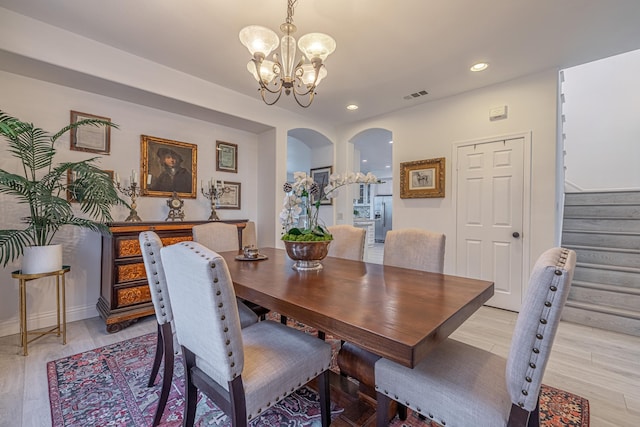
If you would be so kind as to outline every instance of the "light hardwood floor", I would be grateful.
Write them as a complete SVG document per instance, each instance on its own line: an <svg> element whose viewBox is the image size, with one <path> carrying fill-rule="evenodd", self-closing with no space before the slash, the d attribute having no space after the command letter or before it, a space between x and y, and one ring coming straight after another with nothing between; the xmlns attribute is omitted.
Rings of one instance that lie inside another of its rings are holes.
<svg viewBox="0 0 640 427"><path fill-rule="evenodd" d="M601 330L565 322L561 323L544 379L545 384L578 394L590 400L591 427L625 427L640 426L640 338ZM108 334L102 321L98 317L70 323L68 327L67 345L61 345L61 338L47 336L30 344L28 357L21 356L17 335L0 338L0 427L30 427L51 425L46 372L46 362L157 330L155 320L152 315L116 334ZM503 356L507 354L516 317L515 313L484 306L453 334L455 338ZM381 250L379 255L377 261L381 260Z"/></svg>

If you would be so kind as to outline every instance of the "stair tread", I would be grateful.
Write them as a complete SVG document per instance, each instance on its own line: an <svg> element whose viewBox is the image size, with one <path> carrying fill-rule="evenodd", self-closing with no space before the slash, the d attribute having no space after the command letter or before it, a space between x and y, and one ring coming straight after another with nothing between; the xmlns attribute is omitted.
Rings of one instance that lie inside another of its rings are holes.
<svg viewBox="0 0 640 427"><path fill-rule="evenodd" d="M564 306L575 308L602 313L616 316L629 318L633 319L640 320L640 311L636 311L601 305L577 301L567 300Z"/></svg>
<svg viewBox="0 0 640 427"><path fill-rule="evenodd" d="M562 233L572 233L595 234L604 234L608 235L627 236L640 236L640 232L626 231L618 231L596 230L592 230L574 229L564 228Z"/></svg>
<svg viewBox="0 0 640 427"><path fill-rule="evenodd" d="M572 287L575 286L586 288L602 290L612 292L628 294L640 296L640 288L610 284L590 282L577 280L572 280Z"/></svg>
<svg viewBox="0 0 640 427"><path fill-rule="evenodd" d="M609 247L598 246L588 245L580 245L564 244L562 246L570 249L587 250L591 250L601 252L617 252L633 254L640 254L640 250L636 249L623 248Z"/></svg>
<svg viewBox="0 0 640 427"><path fill-rule="evenodd" d="M626 267L613 265L603 264L587 263L577 262L576 267L588 268L593 269L598 269L610 271L616 271L632 273L636 273L640 274L640 268L630 267Z"/></svg>

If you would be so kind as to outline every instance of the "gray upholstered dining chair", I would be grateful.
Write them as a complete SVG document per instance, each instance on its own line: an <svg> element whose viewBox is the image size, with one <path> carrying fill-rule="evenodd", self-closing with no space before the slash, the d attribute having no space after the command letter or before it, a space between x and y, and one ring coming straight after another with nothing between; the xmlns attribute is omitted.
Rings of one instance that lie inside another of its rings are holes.
<svg viewBox="0 0 640 427"><path fill-rule="evenodd" d="M216 252L237 251L240 249L239 245L238 230L237 225L219 222L210 222L194 226L192 230L193 236L193 240ZM252 310L263 321L269 310L259 305L249 301L239 300ZM255 227L247 226L252 229L255 234ZM245 237L243 231L243 242ZM251 230L247 231L250 235Z"/></svg>
<svg viewBox="0 0 640 427"><path fill-rule="evenodd" d="M242 232L242 247L249 246L253 246L258 247L257 240L257 234L256 225L254 221L247 221L245 227Z"/></svg>
<svg viewBox="0 0 640 427"><path fill-rule="evenodd" d="M155 232L147 231L139 234L139 242L144 263L152 301L157 321L157 343L153 365L147 387L154 385L163 357L165 361L160 397L153 421L153 426L159 425L169 394L173 375L175 354L180 353L172 326L173 315L162 262L160 255L160 250L163 246L161 239ZM245 327L258 321L257 315L251 310L238 301L238 310L240 314L241 327ZM186 282L182 286L190 286Z"/></svg>
<svg viewBox="0 0 640 427"><path fill-rule="evenodd" d="M238 230L237 225L220 222L210 222L194 226L192 230L193 240L200 243L215 252L236 251L240 249L239 245Z"/></svg>
<svg viewBox="0 0 640 427"><path fill-rule="evenodd" d="M534 266L525 299L517 319L508 359L450 338L439 344L425 359L412 369L407 368L385 359L380 359L375 366L375 377L378 407L388 405L391 399L402 403L442 425L451 426L481 425L486 426L539 426L539 395L541 384L563 308L569 292L576 262L576 255L574 251L561 248L552 248L543 253ZM387 426L388 418L379 413L377 419L377 427Z"/></svg>
<svg viewBox="0 0 640 427"><path fill-rule="evenodd" d="M233 284L226 263L220 255L195 242L183 242L162 249L161 254L172 304L176 334L182 349L185 377L185 401L184 426L192 426L194 422L198 389L213 401L230 417L233 426L246 426L248 422L314 378L318 378L322 426L330 425L330 396L328 374L331 361L331 346L323 341L297 330L272 321L262 321L241 330ZM189 283L190 292L184 292L183 283Z"/></svg>
<svg viewBox="0 0 640 427"><path fill-rule="evenodd" d="M446 235L416 228L406 228L404 229L391 230L387 232L384 244L383 264L388 265L419 270L433 272L442 273L444 269L445 239Z"/></svg>
<svg viewBox="0 0 640 427"><path fill-rule="evenodd" d="M364 257L365 240L366 232L364 228L356 227L347 224L327 226L328 231L332 234L333 238L328 249L328 256L348 259L362 261Z"/></svg>
<svg viewBox="0 0 640 427"><path fill-rule="evenodd" d="M387 231L384 247L383 264L393 266L437 273L442 273L444 269L444 260L446 235L416 228L408 228ZM342 374L354 378L358 381L360 392L374 399L376 398L374 365L381 357L347 341L342 346L337 358L337 362ZM401 403L398 407L399 415L403 420L406 416L406 409Z"/></svg>

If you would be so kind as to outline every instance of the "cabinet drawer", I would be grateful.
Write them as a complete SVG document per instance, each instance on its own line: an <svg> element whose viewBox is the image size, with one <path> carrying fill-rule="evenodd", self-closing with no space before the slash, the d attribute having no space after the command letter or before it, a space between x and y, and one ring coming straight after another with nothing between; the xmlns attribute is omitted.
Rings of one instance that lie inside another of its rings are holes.
<svg viewBox="0 0 640 427"><path fill-rule="evenodd" d="M117 265L116 268L116 283L124 283L133 281L138 280L146 280L146 271L144 265L141 261L140 263Z"/></svg>
<svg viewBox="0 0 640 427"><path fill-rule="evenodd" d="M144 283L144 285L126 288L122 288L117 290L116 305L117 308L143 303L151 301L150 293L150 289L148 285Z"/></svg>
<svg viewBox="0 0 640 427"><path fill-rule="evenodd" d="M137 236L136 238L125 238L116 240L116 258L124 258L141 256L141 250ZM162 237L161 240L164 246L170 245L184 241L190 241L194 239L189 235L187 236L178 236Z"/></svg>

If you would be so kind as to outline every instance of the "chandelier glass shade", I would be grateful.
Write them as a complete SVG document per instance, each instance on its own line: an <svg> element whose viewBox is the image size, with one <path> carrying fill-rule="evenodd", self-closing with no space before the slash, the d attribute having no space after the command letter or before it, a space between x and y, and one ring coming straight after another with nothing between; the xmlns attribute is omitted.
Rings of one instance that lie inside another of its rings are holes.
<svg viewBox="0 0 640 427"><path fill-rule="evenodd" d="M239 34L240 41L249 51L253 58L247 63L247 69L254 77L259 84L259 91L264 102L269 105L275 104L280 98L283 92L287 95L292 94L299 105L305 108L312 103L317 86L327 74L324 62L329 55L335 50L336 44L334 38L322 33L311 33L301 36L296 45L296 40L291 34L295 33L296 27L293 23L293 9L297 0L288 0L287 19L279 28L284 35L280 40L275 32L265 27L254 25L248 26L242 29ZM277 49L280 44L280 54L274 52L272 60L267 59L271 52ZM296 61L297 48L304 54Z"/></svg>

